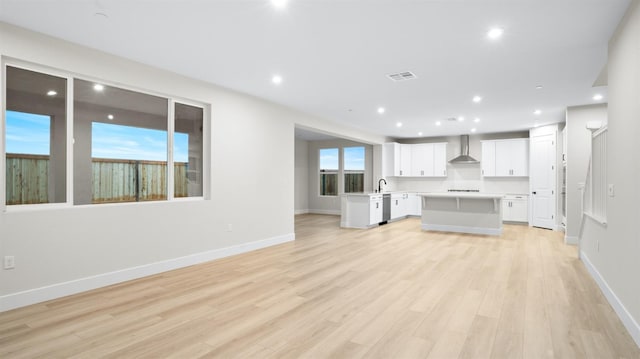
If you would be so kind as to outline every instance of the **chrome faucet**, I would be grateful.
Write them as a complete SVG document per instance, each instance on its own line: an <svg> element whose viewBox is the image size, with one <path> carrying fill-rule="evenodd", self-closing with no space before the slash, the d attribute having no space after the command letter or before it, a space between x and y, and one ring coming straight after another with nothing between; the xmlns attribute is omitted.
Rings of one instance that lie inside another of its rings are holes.
<svg viewBox="0 0 640 359"><path fill-rule="evenodd" d="M382 191L381 182L384 182L385 185L387 185L387 183L385 179L381 178L378 182L378 193L381 193Z"/></svg>

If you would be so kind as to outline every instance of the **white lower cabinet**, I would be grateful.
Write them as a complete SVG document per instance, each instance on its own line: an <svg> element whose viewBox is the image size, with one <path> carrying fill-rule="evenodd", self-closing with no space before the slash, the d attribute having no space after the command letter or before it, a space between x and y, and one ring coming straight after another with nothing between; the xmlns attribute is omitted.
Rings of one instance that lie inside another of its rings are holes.
<svg viewBox="0 0 640 359"><path fill-rule="evenodd" d="M506 195L503 200L502 204L503 216L503 221L518 222L528 222L528 195Z"/></svg>
<svg viewBox="0 0 640 359"><path fill-rule="evenodd" d="M422 197L414 193L410 193L412 194L408 194L407 207L407 215L412 216L421 216L422 214L422 202L421 204Z"/></svg>
<svg viewBox="0 0 640 359"><path fill-rule="evenodd" d="M406 193L395 193L391 195L390 212L390 219L397 219L406 216L406 210L407 206L408 198Z"/></svg>
<svg viewBox="0 0 640 359"><path fill-rule="evenodd" d="M369 201L369 225L376 224L382 222L383 216L383 200L382 195L371 195Z"/></svg>

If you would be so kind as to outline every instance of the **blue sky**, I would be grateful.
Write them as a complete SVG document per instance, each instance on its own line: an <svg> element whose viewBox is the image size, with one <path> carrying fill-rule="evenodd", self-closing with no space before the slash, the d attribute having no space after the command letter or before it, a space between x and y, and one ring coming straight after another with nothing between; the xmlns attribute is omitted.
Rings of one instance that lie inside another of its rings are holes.
<svg viewBox="0 0 640 359"><path fill-rule="evenodd" d="M92 126L92 157L120 159L167 161L167 132L165 131L94 122ZM50 120L48 116L29 114L11 111L6 111L6 152L13 153L48 155L50 146ZM174 162L188 162L188 135L183 133L176 133L174 139Z"/></svg>
<svg viewBox="0 0 640 359"><path fill-rule="evenodd" d="M343 147L344 159L344 170L364 170L365 168L364 162L365 152L364 147ZM338 148L330 148L326 149L320 149L320 168L327 170L338 170L339 166L339 152Z"/></svg>
<svg viewBox="0 0 640 359"><path fill-rule="evenodd" d="M11 111L6 111L6 152L11 153L49 155L50 147L50 117L42 115L29 114Z"/></svg>

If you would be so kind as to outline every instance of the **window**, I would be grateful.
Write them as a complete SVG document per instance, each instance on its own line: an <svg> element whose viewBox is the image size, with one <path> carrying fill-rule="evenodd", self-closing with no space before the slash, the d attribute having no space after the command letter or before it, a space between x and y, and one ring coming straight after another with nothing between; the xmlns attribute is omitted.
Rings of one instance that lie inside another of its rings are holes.
<svg viewBox="0 0 640 359"><path fill-rule="evenodd" d="M66 203L66 95L67 79L10 66L6 69L5 156L6 173L5 204L12 205L54 203Z"/></svg>
<svg viewBox="0 0 640 359"><path fill-rule="evenodd" d="M203 195L203 124L204 112L203 108L179 103L175 103L175 127L173 157L174 155L174 197L190 197Z"/></svg>
<svg viewBox="0 0 640 359"><path fill-rule="evenodd" d="M339 160L339 148L327 148L325 149L320 149L319 154L319 164L320 176L319 180L320 184L320 196L338 196L338 188L337 181L338 183Z"/></svg>
<svg viewBox="0 0 640 359"><path fill-rule="evenodd" d="M344 180L344 193L360 192L364 192L365 157L365 147L344 147L343 152Z"/></svg>
<svg viewBox="0 0 640 359"><path fill-rule="evenodd" d="M168 99L74 78L74 204L106 203L161 200L167 199L168 128Z"/></svg>
<svg viewBox="0 0 640 359"><path fill-rule="evenodd" d="M32 65L9 63L4 65L6 75L3 122L0 126L6 129L0 137L0 147L5 149L1 171L4 176L4 205L18 205L55 203L92 204L164 200L182 197L204 197L204 106L176 102L170 98L148 94L75 78L65 74L46 74L50 70L34 71ZM67 87L73 87L73 99L68 97ZM69 168L68 158L73 158L73 168ZM73 133L73 139L66 133Z"/></svg>

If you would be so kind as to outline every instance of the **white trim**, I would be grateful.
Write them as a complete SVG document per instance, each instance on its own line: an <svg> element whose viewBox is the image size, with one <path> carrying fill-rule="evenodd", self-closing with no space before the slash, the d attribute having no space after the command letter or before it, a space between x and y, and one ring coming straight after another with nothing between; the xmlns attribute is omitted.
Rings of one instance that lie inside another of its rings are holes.
<svg viewBox="0 0 640 359"><path fill-rule="evenodd" d="M585 211L584 213L583 211L584 216L585 216L591 219L595 222L601 225L606 227L607 226L607 222L606 219L596 215L589 211Z"/></svg>
<svg viewBox="0 0 640 359"><path fill-rule="evenodd" d="M309 209L307 213L316 214L335 215L341 215L341 210L332 210L314 209Z"/></svg>
<svg viewBox="0 0 640 359"><path fill-rule="evenodd" d="M298 209L294 211L294 213L295 215L306 214L310 213L310 210L308 209Z"/></svg>
<svg viewBox="0 0 640 359"><path fill-rule="evenodd" d="M607 299L635 342L638 347L640 347L640 326L628 311L624 305L619 299L596 268L590 261L585 252L580 251L580 257L585 266Z"/></svg>
<svg viewBox="0 0 640 359"><path fill-rule="evenodd" d="M0 297L0 312L5 311L78 293L156 274L172 270L202 263L267 247L289 242L295 240L295 233L287 234L237 245L189 255L134 267L60 283L10 294Z"/></svg>
<svg viewBox="0 0 640 359"><path fill-rule="evenodd" d="M578 245L579 243L579 238L576 236L571 236L565 235L564 239L564 243L568 245Z"/></svg>
<svg viewBox="0 0 640 359"><path fill-rule="evenodd" d="M502 233L502 228L497 228L473 227L461 226L449 225L427 224L422 224L422 230L429 230L447 232L453 232L474 234L489 235L493 235L500 236Z"/></svg>

